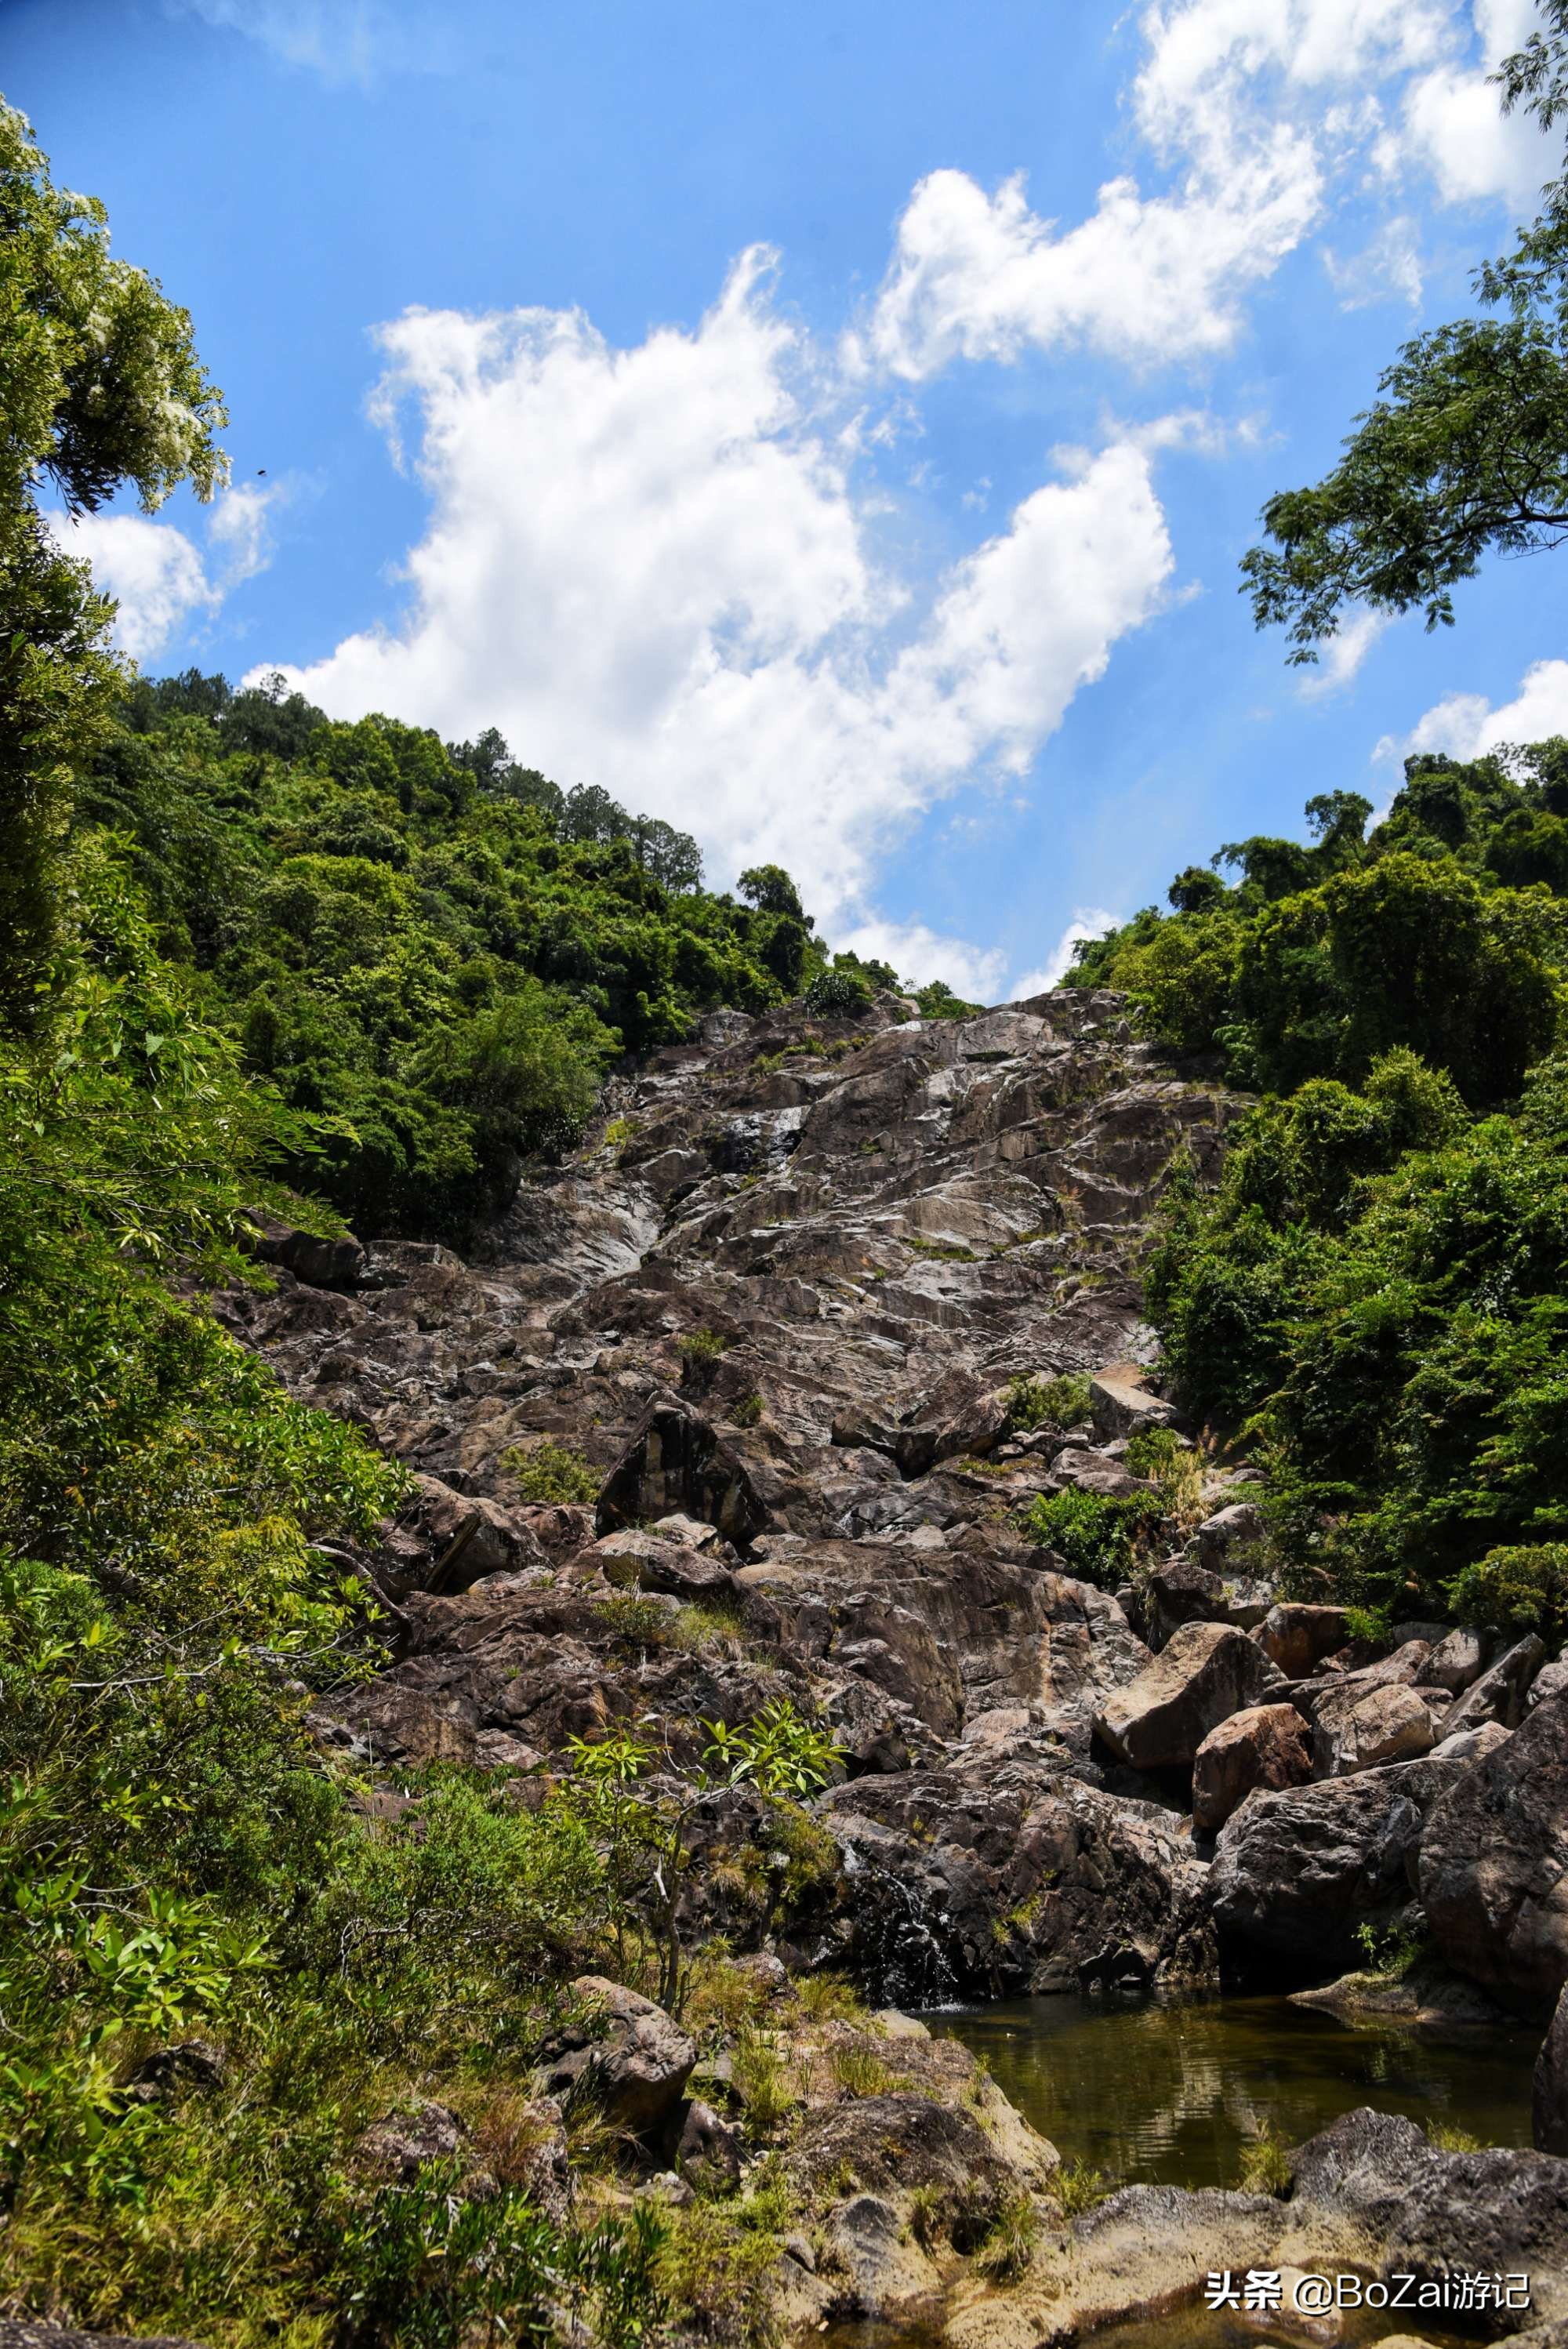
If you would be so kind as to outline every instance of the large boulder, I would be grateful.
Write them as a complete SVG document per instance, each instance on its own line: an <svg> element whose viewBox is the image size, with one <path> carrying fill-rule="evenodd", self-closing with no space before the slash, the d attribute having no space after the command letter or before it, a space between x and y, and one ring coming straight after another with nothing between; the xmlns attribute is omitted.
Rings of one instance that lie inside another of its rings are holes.
<svg viewBox="0 0 1568 2349"><path fill-rule="evenodd" d="M1019 1992L1051 1992L1113 1986L1200 1991L1218 1986L1214 1945L1207 1911L1207 1873L1171 1812L1113 1796L1072 1775L1071 1756L1037 1735L1008 1747L976 1744L961 1766L858 1778L826 1794L817 1813L847 1855L839 1893L845 1929L842 1959L882 1997L914 2005Z"/></svg>
<svg viewBox="0 0 1568 2349"><path fill-rule="evenodd" d="M678 1512L715 1526L731 1541L742 1547L764 1528L768 1513L737 1450L705 1419L669 1394L656 1396L642 1414L626 1448L604 1481L598 1498L596 1519L601 1533Z"/></svg>
<svg viewBox="0 0 1568 2349"><path fill-rule="evenodd" d="M1429 1815L1442 1795L1462 1777L1462 1768L1428 1758L1276 1792L1255 1793L1232 1817L1220 1834L1209 1881L1214 1917L1222 1944L1244 1961L1265 1956L1275 1968L1301 1977L1346 1970L1362 1956L1357 1936L1363 1924L1387 1924L1410 1902L1415 1857Z"/></svg>
<svg viewBox="0 0 1568 2349"><path fill-rule="evenodd" d="M1414 2121L1363 2107L1350 2111L1292 2154L1292 2210L1329 2212L1348 2220L1380 2248L1383 2269L1435 2277L1458 2271L1532 2277L1535 2314L1558 2317L1568 2310L1568 2164L1546 2153L1493 2148L1460 2154L1439 2152Z"/></svg>
<svg viewBox="0 0 1568 2349"><path fill-rule="evenodd" d="M1328 1691L1315 1707L1312 1733L1313 1774L1321 1778L1344 1776L1391 1763L1418 1758L1431 1751L1437 1737L1433 1710L1412 1687L1397 1682L1367 1687L1352 1684L1342 1691Z"/></svg>
<svg viewBox="0 0 1568 2349"><path fill-rule="evenodd" d="M1090 1413L1097 1433L1104 1440L1113 1440L1144 1429L1164 1426L1185 1430L1191 1424L1176 1406L1151 1392L1143 1382L1147 1374L1140 1364L1123 1362L1109 1365L1090 1381Z"/></svg>
<svg viewBox="0 0 1568 2349"><path fill-rule="evenodd" d="M1511 2004L1544 2013L1568 1977L1568 1697L1556 1696L1536 1706L1505 1744L1461 1776L1431 1815L1420 1843L1419 1889L1434 1938L1448 1961Z"/></svg>
<svg viewBox="0 0 1568 2349"><path fill-rule="evenodd" d="M1137 1678L1107 1696L1094 1713L1094 1730L1119 1759L1143 1772L1188 1766L1211 1730L1239 1711L1256 1705L1278 1681L1253 1640L1230 1626L1191 1621L1176 1630L1163 1650Z"/></svg>
<svg viewBox="0 0 1568 2349"><path fill-rule="evenodd" d="M1568 1988L1561 1993L1535 2065L1532 2085L1532 2136L1537 2148L1555 2155L1568 2154Z"/></svg>
<svg viewBox="0 0 1568 2349"><path fill-rule="evenodd" d="M1253 1635L1269 1661L1291 1681L1309 1679L1322 1661L1344 1646L1349 1636L1348 1617L1344 1608L1295 1603L1279 1603L1271 1608Z"/></svg>
<svg viewBox="0 0 1568 2349"><path fill-rule="evenodd" d="M1220 1575L1205 1568L1193 1558L1180 1555L1154 1567L1149 1574L1145 1604L1151 1648L1159 1651L1181 1626L1192 1621L1226 1622L1228 1614L1225 1586Z"/></svg>
<svg viewBox="0 0 1568 2349"><path fill-rule="evenodd" d="M1194 1757L1192 1785L1193 1823L1199 1833L1214 1834L1255 1789L1276 1790L1305 1783L1312 1775L1311 1744L1307 1727L1297 1709L1288 1702L1252 1707L1234 1714L1208 1733Z"/></svg>
<svg viewBox="0 0 1568 2349"><path fill-rule="evenodd" d="M1476 1629L1463 1625L1449 1631L1435 1644L1419 1677L1421 1684L1444 1688L1456 1696L1461 1694L1482 1674L1486 1651L1483 1637Z"/></svg>
<svg viewBox="0 0 1568 2349"><path fill-rule="evenodd" d="M1538 1636L1531 1633L1513 1645L1475 1681L1453 1705L1446 1723L1446 1733L1451 1734L1494 1722L1511 1731L1518 1726L1527 1709L1528 1692L1545 1660L1545 1645Z"/></svg>
<svg viewBox="0 0 1568 2349"><path fill-rule="evenodd" d="M1212 1571L1232 1573L1250 1571L1252 1555L1255 1555L1263 1543L1265 1529L1262 1512L1255 1504L1243 1501L1231 1504L1215 1512L1197 1527L1191 1542L1199 1562Z"/></svg>
<svg viewBox="0 0 1568 2349"><path fill-rule="evenodd" d="M544 2054L542 2086L556 2098L583 2096L595 2104L610 2124L645 2139L655 2137L673 2125L698 2053L695 2041L656 2003L603 1977L578 1977L572 1986L583 2009L580 2021L570 2023L548 2043Z"/></svg>

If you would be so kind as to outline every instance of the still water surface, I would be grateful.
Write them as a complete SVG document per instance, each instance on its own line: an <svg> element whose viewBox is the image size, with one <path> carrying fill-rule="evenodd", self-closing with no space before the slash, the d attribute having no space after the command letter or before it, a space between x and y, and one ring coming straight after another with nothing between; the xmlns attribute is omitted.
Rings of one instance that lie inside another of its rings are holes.
<svg viewBox="0 0 1568 2349"><path fill-rule="evenodd" d="M985 2060L1003 2092L1068 2160L1084 2160L1116 2182L1158 2182L1197 2188L1235 2185L1244 2143L1266 2125L1288 2145L1301 2142L1348 2110L1362 2105L1461 2127L1483 2144L1529 2147L1531 2075L1540 2033L1509 2027L1439 2032L1386 2023L1348 2023L1275 1995L1185 2004L1138 2004L1064 1997L1014 2000L924 2016L933 2032L952 2034Z"/></svg>

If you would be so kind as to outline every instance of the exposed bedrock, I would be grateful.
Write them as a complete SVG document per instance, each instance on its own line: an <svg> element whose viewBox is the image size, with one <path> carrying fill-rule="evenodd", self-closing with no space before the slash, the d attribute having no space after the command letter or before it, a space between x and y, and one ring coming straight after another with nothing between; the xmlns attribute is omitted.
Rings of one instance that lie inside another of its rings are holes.
<svg viewBox="0 0 1568 2349"><path fill-rule="evenodd" d="M780 1697L825 1722L844 1751L843 1779L817 1800L809 1861L781 1850L765 1806L743 1791L703 1808L693 1839L712 1862L682 1892L692 1925L807 1964L849 1964L891 1996L1133 1986L1212 1988L1222 1963L1305 1980L1355 1962L1360 1930L1429 1913L1444 1954L1477 1982L1546 2013L1563 1976L1562 1694L1539 1646L1403 1625L1385 1652L1355 1646L1343 1609L1279 1600L1250 1471L1199 1455L1183 1545L1116 1595L1078 1578L1029 1530L1031 1502L1061 1492L1150 1497L1148 1430L1196 1438L1159 1383L1137 1276L1151 1216L1178 1163L1212 1180L1238 1102L1139 1042L1119 999L1062 990L963 1021L923 1021L885 995L855 1024L727 1013L614 1082L603 1122L571 1163L539 1172L465 1257L439 1244L322 1244L268 1231L273 1293L226 1296L219 1309L300 1395L353 1416L417 1474L409 1503L376 1547L341 1556L387 1603L395 1661L377 1679L320 1702L316 1732L383 1767L443 1758L550 1776L572 1741L632 1721L679 1766L700 1760L712 1721L738 1723ZM1081 1376L1076 1425L1017 1403L1017 1381Z"/></svg>

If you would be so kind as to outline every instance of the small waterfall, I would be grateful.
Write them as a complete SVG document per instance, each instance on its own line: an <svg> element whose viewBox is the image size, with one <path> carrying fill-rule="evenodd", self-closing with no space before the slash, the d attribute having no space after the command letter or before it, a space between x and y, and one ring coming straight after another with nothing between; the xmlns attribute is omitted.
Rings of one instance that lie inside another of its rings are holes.
<svg viewBox="0 0 1568 2349"><path fill-rule="evenodd" d="M847 1906L854 1926L857 1965L874 2002L906 2009L951 2007L963 2003L963 1986L939 1929L949 1921L942 1912L932 1915L917 1887L871 1859L846 1837L840 1844L849 1895Z"/></svg>

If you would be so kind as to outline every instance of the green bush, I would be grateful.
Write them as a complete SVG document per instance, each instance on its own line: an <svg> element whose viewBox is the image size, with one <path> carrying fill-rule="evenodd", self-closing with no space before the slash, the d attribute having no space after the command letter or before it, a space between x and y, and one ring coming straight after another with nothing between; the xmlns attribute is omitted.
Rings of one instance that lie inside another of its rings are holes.
<svg viewBox="0 0 1568 2349"><path fill-rule="evenodd" d="M1047 1378L1019 1377L1011 1381L1007 1391L1007 1432L1026 1433L1047 1426L1065 1431L1089 1416L1092 1384L1087 1373L1068 1373Z"/></svg>
<svg viewBox="0 0 1568 2349"><path fill-rule="evenodd" d="M1555 1651L1568 1635L1568 1542L1501 1546L1462 1569L1447 1586L1454 1613L1460 1620L1514 1635L1536 1632Z"/></svg>
<svg viewBox="0 0 1568 2349"><path fill-rule="evenodd" d="M1061 1557L1069 1575L1106 1589L1126 1580L1135 1562L1139 1536L1160 1513L1140 1498L1119 1498L1069 1488L1051 1496L1037 1496L1030 1505L1024 1522L1029 1537Z"/></svg>
<svg viewBox="0 0 1568 2349"><path fill-rule="evenodd" d="M513 1447L502 1453L500 1464L514 1476L521 1500L532 1504L585 1505L596 1502L602 1478L581 1450L545 1439L529 1448Z"/></svg>

